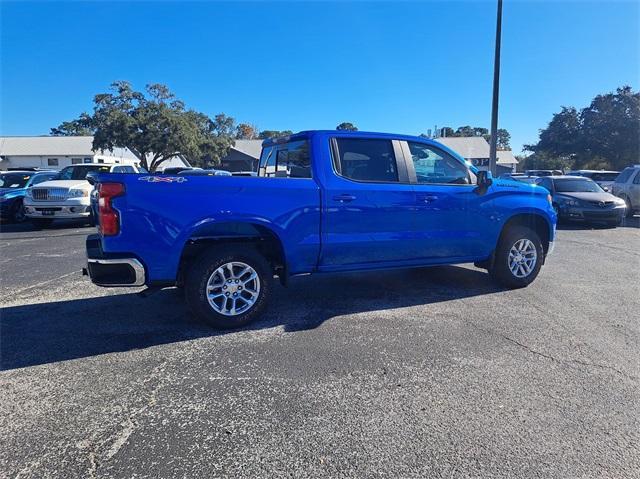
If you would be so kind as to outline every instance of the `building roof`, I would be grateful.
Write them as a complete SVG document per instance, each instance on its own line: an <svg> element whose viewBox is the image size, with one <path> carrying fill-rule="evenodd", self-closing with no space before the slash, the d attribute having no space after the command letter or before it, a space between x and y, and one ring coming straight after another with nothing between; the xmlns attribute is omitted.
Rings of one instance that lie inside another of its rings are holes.
<svg viewBox="0 0 640 479"><path fill-rule="evenodd" d="M232 148L238 151L256 159L259 159L261 154L263 140L259 139L252 140L235 140L234 146Z"/></svg>
<svg viewBox="0 0 640 479"><path fill-rule="evenodd" d="M513 154L514 153L510 150L497 150L496 154L497 156L497 164L516 164L519 162L518 161Z"/></svg>
<svg viewBox="0 0 640 479"><path fill-rule="evenodd" d="M69 137L59 137L40 136L36 137L0 137L0 155L13 156L42 156L51 155L68 156L76 155L81 156L93 154L92 149L93 136Z"/></svg>
<svg viewBox="0 0 640 479"><path fill-rule="evenodd" d="M485 159L490 157L490 148L488 143L484 137L478 136L474 137L440 137L435 140L456 152L466 159ZM517 164L517 161L510 150L499 150L496 152L497 158L497 164Z"/></svg>
<svg viewBox="0 0 640 479"><path fill-rule="evenodd" d="M91 156L95 154L92 150L93 136L16 136L14 137L0 137L0 156ZM104 152L111 156L136 157L125 148L115 148L113 152Z"/></svg>
<svg viewBox="0 0 640 479"><path fill-rule="evenodd" d="M479 137L441 137L434 140L453 150L462 156L467 159L484 158L489 158L489 145L483 137L477 136Z"/></svg>

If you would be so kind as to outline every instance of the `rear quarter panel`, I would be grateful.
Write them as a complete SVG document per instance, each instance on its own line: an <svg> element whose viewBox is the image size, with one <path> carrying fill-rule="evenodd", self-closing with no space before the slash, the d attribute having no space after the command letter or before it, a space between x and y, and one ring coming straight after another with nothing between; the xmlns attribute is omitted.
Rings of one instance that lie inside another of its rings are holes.
<svg viewBox="0 0 640 479"><path fill-rule="evenodd" d="M316 265L320 241L320 195L318 185L312 179L299 179L216 176L212 177L180 176L171 181L152 182L146 179L155 175L105 174L99 177L100 182L114 181L125 183L126 195L114 199L112 203L120 213L121 229L119 235L102 238L104 252L133 253L145 264L148 276L147 281L174 281L184 246L192 236L205 236L212 225L235 222L245 222L268 227L281 241L290 273L312 271Z"/></svg>

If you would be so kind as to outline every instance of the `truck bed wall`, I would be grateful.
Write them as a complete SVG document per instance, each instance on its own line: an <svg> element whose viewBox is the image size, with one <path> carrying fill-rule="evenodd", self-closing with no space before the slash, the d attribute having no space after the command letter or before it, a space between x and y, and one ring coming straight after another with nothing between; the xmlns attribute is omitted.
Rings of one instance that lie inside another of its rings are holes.
<svg viewBox="0 0 640 479"><path fill-rule="evenodd" d="M105 175L100 175L100 182L125 182L126 195L114 199L112 203L120 213L122 231L119 235L102 239L105 252L134 252L147 268L148 281L170 281L175 279L182 251L188 240L194 236L205 236L216 229L214 225L237 222L250 223L270 229L281 240L290 274L315 270L320 246L320 190L312 179L263 178L253 177L214 177L180 176L181 180L149 182L149 175Z"/></svg>

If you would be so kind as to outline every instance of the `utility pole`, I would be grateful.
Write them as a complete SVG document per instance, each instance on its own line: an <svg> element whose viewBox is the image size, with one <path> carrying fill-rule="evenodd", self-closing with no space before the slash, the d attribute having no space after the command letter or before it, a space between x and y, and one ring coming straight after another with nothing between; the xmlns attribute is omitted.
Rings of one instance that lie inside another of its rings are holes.
<svg viewBox="0 0 640 479"><path fill-rule="evenodd" d="M497 146L498 112L499 94L500 61L501 39L502 7L502 0L497 0L497 16L496 31L495 48L494 67L493 92L491 126L490 153L490 170L493 176L497 174L497 152L496 154Z"/></svg>

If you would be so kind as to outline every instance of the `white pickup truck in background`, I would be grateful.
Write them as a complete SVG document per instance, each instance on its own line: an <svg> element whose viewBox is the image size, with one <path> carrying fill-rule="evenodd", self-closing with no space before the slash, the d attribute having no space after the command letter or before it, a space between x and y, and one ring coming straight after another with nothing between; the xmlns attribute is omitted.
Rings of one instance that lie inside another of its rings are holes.
<svg viewBox="0 0 640 479"><path fill-rule="evenodd" d="M132 165L108 164L79 164L63 168L55 180L47 181L28 189L24 202L25 214L37 227L45 227L49 225L56 219L84 219L93 224L93 216L91 208L91 194L94 188L86 179L88 173L139 173L143 171Z"/></svg>

